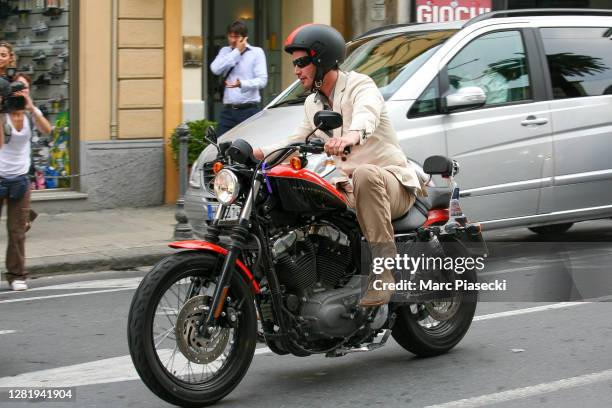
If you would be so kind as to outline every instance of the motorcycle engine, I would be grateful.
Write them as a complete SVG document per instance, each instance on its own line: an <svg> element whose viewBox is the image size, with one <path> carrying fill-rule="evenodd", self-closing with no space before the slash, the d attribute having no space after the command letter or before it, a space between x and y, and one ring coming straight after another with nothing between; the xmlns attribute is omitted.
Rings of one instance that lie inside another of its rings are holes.
<svg viewBox="0 0 612 408"><path fill-rule="evenodd" d="M353 333L361 322L354 312L361 291L360 276L354 276L353 254L348 236L331 224L314 224L307 227L287 232L275 239L272 251L275 261L277 274L281 284L285 287L284 299L287 309L293 313L301 323L300 330L308 341L313 341L343 337Z"/></svg>

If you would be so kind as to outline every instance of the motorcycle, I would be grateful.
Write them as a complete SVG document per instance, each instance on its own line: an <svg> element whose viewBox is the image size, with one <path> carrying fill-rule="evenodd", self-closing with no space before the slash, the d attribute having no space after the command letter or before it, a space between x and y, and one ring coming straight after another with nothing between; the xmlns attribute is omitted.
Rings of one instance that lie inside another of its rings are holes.
<svg viewBox="0 0 612 408"><path fill-rule="evenodd" d="M250 366L258 341L265 342L270 351L280 355L308 356L315 354L337 357L356 352L370 351L382 347L391 335L404 349L420 356L435 356L449 351L464 337L472 322L477 300L473 292L456 290L442 298L396 301L376 308L360 308L358 304L362 290L362 254L365 242L354 213L341 193L321 177L305 169L309 154L323 154L323 144L309 140L313 133L302 143L294 143L272 153L260 162L254 159L251 146L243 139L217 145L213 134L208 135L218 150L217 160L207 166L214 172L214 188L219 204L208 226L204 240L190 240L171 243L170 247L185 250L163 258L144 278L133 296L128 319L128 343L134 366L146 386L163 400L179 406L193 407L213 404L227 395L238 385ZM448 187L428 187L428 197L419 199L406 215L393 222L396 243L423 243L452 257L467 256L475 251L467 243L483 244L479 224L467 222L458 205L458 189L452 177L458 173L458 163L441 156L433 156L424 162L424 172L448 179ZM341 126L342 118L337 112L321 111L315 115L316 130L328 131ZM467 271L461 278L476 283L476 271Z"/></svg>

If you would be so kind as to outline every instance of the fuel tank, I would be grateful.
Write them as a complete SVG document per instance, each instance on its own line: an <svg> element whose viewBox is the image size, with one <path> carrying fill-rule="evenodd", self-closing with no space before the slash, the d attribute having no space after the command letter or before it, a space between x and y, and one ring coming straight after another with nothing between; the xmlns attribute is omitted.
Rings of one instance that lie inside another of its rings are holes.
<svg viewBox="0 0 612 408"><path fill-rule="evenodd" d="M338 191L332 185L316 174L306 169L296 170L289 166L281 165L273 168L267 173L273 193L277 195L280 200L281 206L284 211L308 213L314 213L329 212L347 209L347 204L343 195Z"/></svg>

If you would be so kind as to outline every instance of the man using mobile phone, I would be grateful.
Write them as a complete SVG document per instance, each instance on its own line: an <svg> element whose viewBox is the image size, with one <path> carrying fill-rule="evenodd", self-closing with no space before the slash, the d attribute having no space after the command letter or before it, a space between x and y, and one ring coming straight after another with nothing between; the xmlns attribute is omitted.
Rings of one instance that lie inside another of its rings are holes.
<svg viewBox="0 0 612 408"><path fill-rule="evenodd" d="M229 25L227 29L228 46L222 48L210 66L212 72L220 77L222 81L219 88L222 92L223 108L220 115L217 133L220 136L260 110L261 97L259 91L267 85L267 71L265 54L261 48L252 46L248 42L248 31L244 22L238 20Z"/></svg>

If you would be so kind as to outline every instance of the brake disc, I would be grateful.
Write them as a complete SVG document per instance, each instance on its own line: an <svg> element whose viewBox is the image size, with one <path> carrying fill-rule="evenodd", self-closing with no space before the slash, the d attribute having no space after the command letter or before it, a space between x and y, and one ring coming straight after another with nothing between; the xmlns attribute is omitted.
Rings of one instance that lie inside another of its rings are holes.
<svg viewBox="0 0 612 408"><path fill-rule="evenodd" d="M450 320L457 312L461 304L461 297L457 295L451 298L440 300L442 301L429 302L425 304L425 307L430 316L434 319L438 321L443 321Z"/></svg>
<svg viewBox="0 0 612 408"><path fill-rule="evenodd" d="M200 295L192 298L184 304L178 315L176 323L175 330L178 348L189 361L199 364L206 364L216 360L224 351L229 341L230 335L230 328L216 327L209 340L200 335L197 324L207 317L210 310L208 304L209 296Z"/></svg>

